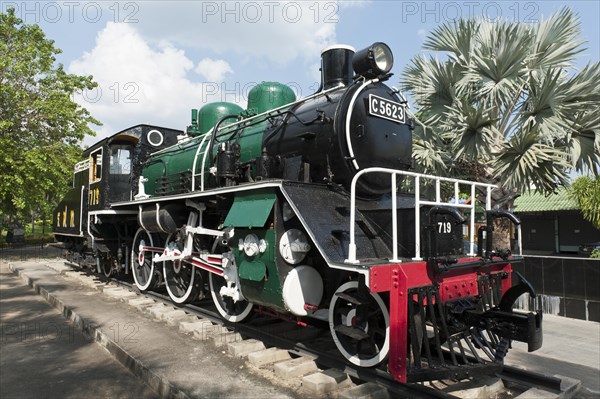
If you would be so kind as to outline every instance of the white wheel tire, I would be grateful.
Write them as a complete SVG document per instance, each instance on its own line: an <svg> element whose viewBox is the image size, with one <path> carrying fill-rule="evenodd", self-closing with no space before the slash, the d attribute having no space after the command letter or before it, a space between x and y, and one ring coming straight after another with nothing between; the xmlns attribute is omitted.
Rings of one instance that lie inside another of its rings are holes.
<svg viewBox="0 0 600 399"><path fill-rule="evenodd" d="M196 270L195 272L195 268L192 273L190 283L188 288L185 293L182 297L178 297L171 291L167 282L166 266L166 262L163 262L163 276L166 287L170 298L174 303L181 304L186 303L194 288L193 283L194 285Z"/></svg>
<svg viewBox="0 0 600 399"><path fill-rule="evenodd" d="M181 304L186 303L193 290L194 286L193 286L195 278L196 271L193 265L190 264L190 267L192 267L191 280L188 288L185 293L182 297L177 297L171 290L168 283L167 276L167 261L162 262L163 266L163 276L164 282L168 292L169 297L174 303ZM167 238L165 244L165 249L168 245L173 234L170 234Z"/></svg>
<svg viewBox="0 0 600 399"><path fill-rule="evenodd" d="M346 351L344 347L340 342L335 332L333 323L334 315L334 307L339 297L334 294L329 307L329 324L331 333L337 348L344 357L353 364L360 367L372 367L381 363L386 357L389 351L389 337L390 329L389 312L386 305L378 294L369 292L373 299L377 302L378 306L382 309L386 326L386 338L384 344L376 356L370 359L361 359L356 355L352 355ZM358 281L350 281L340 286L335 293L344 292L351 289L358 289Z"/></svg>
<svg viewBox="0 0 600 399"><path fill-rule="evenodd" d="M214 303L218 311L224 319L230 322L240 322L247 318L250 314L253 307L252 303L248 302L248 305L244 311L238 315L232 315L227 312L221 305L219 299L220 293L216 292L213 283L213 273L210 273L209 278L209 282L211 294Z"/></svg>
<svg viewBox="0 0 600 399"><path fill-rule="evenodd" d="M154 263L150 257L151 267L150 272L150 276L146 282L146 284L142 284L138 281L136 271L132 268L137 267L138 257L135 253L135 248L132 247L131 256L130 258L132 266L131 268L134 279L136 285L140 291L144 291L148 289L152 283L155 267ZM140 233L146 234L150 241L149 245L153 248L153 242L152 235L141 228L139 228L134 237L133 244L135 244Z"/></svg>

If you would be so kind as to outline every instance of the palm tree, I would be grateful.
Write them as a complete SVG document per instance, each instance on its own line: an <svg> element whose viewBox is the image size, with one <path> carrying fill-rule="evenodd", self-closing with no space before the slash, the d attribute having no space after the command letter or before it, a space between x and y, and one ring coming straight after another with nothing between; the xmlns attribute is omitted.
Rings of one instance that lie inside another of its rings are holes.
<svg viewBox="0 0 600 399"><path fill-rule="evenodd" d="M573 63L577 55L586 49L580 39L580 21L571 9L564 8L549 18L536 24L479 19L457 21L439 26L425 40L424 49L436 53L426 56L417 54L406 69L402 83L418 107L417 115L426 128L416 128L413 145L417 165L422 171L495 183L500 186L494 197L495 205L509 210L518 194L533 187L545 193L552 193L558 186L567 185L571 171L600 174L600 62L589 65L576 72Z"/></svg>

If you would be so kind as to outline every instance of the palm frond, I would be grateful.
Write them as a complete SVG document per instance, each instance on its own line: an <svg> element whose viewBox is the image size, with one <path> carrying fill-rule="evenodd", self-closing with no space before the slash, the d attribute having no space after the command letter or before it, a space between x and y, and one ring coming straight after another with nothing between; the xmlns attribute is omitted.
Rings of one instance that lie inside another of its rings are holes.
<svg viewBox="0 0 600 399"><path fill-rule="evenodd" d="M464 99L457 102L447 110L441 127L443 131L442 137L452 143L453 154L454 160L463 157L469 161L485 159L487 154L491 152L494 145L498 143L498 138L499 134L495 127L497 119L493 117L493 110L480 107L472 107L469 102Z"/></svg>
<svg viewBox="0 0 600 399"><path fill-rule="evenodd" d="M569 111L578 110L586 106L592 107L597 110L600 99L600 61L593 64L587 64L583 69L561 85L561 89L565 97L564 102Z"/></svg>
<svg viewBox="0 0 600 399"><path fill-rule="evenodd" d="M403 87L410 91L416 103L426 111L424 116L428 123L437 123L442 116L448 106L452 105L456 96L456 83L460 78L460 67L450 63L442 63L437 59L418 56L413 59L412 64L407 67L402 82Z"/></svg>
<svg viewBox="0 0 600 399"><path fill-rule="evenodd" d="M600 175L600 113L595 109L592 109L574 114L570 119L573 124L573 129L564 142L564 150L569 154L571 162L571 166L580 173L593 173L596 175Z"/></svg>
<svg viewBox="0 0 600 399"><path fill-rule="evenodd" d="M439 26L428 36L423 46L425 49L433 51L444 51L450 53L451 58L465 66L469 64L472 51L473 42L473 38L479 27L479 23L474 20L468 20L460 19L452 23L446 23Z"/></svg>
<svg viewBox="0 0 600 399"><path fill-rule="evenodd" d="M477 36L478 44L472 57L472 62L466 77L470 81L479 81L479 86L476 94L478 98L484 100L483 104L487 106L493 105L497 107L507 108L509 100L521 91L523 86L523 68L528 56L528 49L530 45L530 36L523 25L512 25L505 23L497 23L486 21L482 24Z"/></svg>
<svg viewBox="0 0 600 399"><path fill-rule="evenodd" d="M554 137L563 135L570 129L564 105L565 97L565 93L562 87L565 81L565 77L561 68L551 69L544 74L539 74L530 76L528 98L521 105L519 110L520 116L516 123L529 129L536 128L542 135L542 137Z"/></svg>
<svg viewBox="0 0 600 399"><path fill-rule="evenodd" d="M567 171L569 167L564 152L550 144L544 143L540 140L539 132L535 128L519 134L515 134L511 140L504 144L494 163L495 176L502 181L504 186L517 192L521 192L527 189L531 185L542 192L551 192L561 185L566 185L568 181Z"/></svg>
<svg viewBox="0 0 600 399"><path fill-rule="evenodd" d="M533 53L527 66L531 69L544 69L553 66L557 66L566 67L570 66L576 55L585 49L581 47L584 42L578 38L581 32L580 25L580 21L575 13L570 8L564 7L558 12L538 24L534 30Z"/></svg>

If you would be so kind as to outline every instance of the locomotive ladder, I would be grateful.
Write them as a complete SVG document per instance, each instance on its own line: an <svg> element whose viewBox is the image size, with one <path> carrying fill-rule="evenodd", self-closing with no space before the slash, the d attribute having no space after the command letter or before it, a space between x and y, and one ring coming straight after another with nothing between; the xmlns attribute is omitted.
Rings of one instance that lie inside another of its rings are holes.
<svg viewBox="0 0 600 399"><path fill-rule="evenodd" d="M492 184L456 179L379 167L374 167L361 170L354 177L351 184L350 227L350 240L348 252L348 257L344 263L355 264L361 263L356 257L355 227L356 213L356 183L364 175L371 173L383 173L391 175L392 209L392 241L393 257L392 262L402 262L398 257L397 204L397 175L414 178L415 195L415 257L411 260L418 261L424 260L421 256L421 240L420 205L443 206L470 210L469 256L475 256L474 249L476 193L475 191L477 187L485 188L486 196L485 207L486 211L491 210L491 191L498 187ZM422 180L430 180L435 181L435 201L421 200L420 195L420 186ZM441 182L454 183L454 200L450 202L441 202ZM470 186L471 196L470 204L459 204L459 185ZM521 235L521 226L518 224L518 250L520 255L522 254Z"/></svg>

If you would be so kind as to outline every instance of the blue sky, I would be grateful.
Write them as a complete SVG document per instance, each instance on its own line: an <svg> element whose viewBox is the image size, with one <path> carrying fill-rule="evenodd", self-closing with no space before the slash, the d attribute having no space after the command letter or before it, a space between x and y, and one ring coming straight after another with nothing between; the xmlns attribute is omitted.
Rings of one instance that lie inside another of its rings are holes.
<svg viewBox="0 0 600 399"><path fill-rule="evenodd" d="M547 17L568 3L581 17L582 38L587 41L587 49L580 57L577 67L600 59L600 1L401 1L285 1L81 1L62 1L0 1L0 11L12 6L26 23L38 23L63 52L57 59L72 73L93 75L100 88L76 98L105 125L97 128L97 137L85 139L87 144L132 125L146 123L184 129L190 122L190 109L211 101L232 101L244 106L248 90L257 82L272 80L290 84L301 97L311 94L318 86L320 49L334 43L349 44L358 50L376 41L388 42L394 53L395 63L391 85L397 85L403 69L412 57L421 51L423 40L437 25L461 17L480 16L526 22L536 22Z"/></svg>

